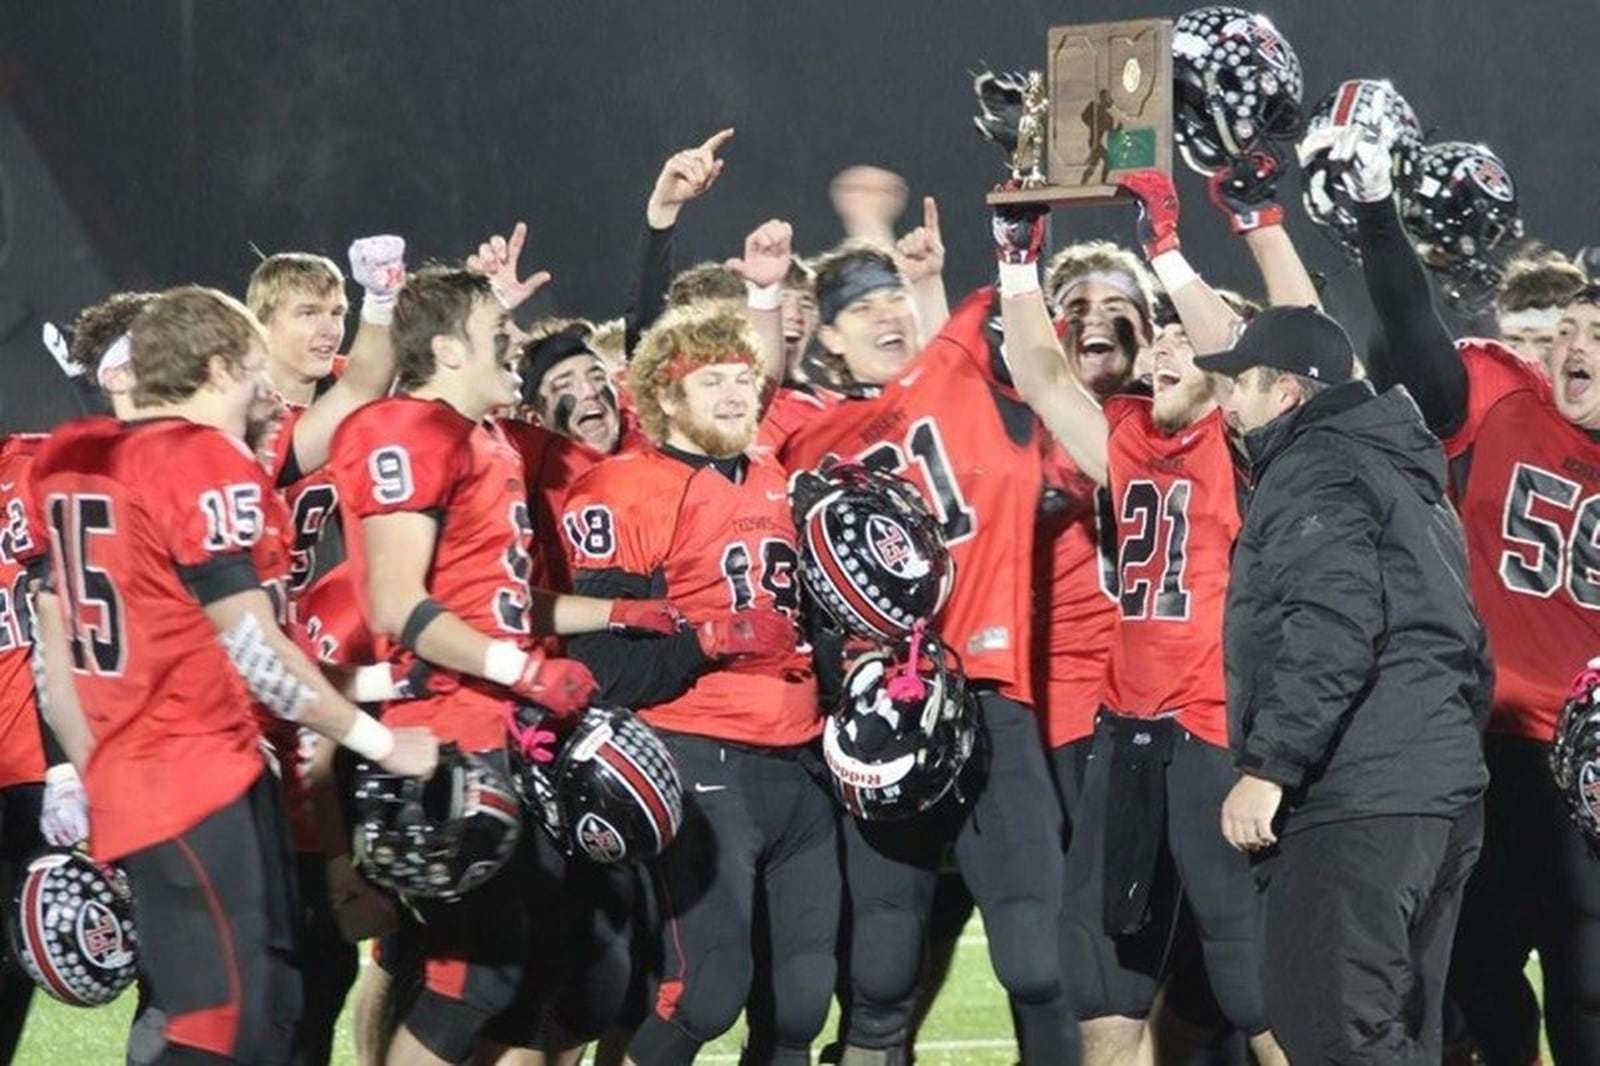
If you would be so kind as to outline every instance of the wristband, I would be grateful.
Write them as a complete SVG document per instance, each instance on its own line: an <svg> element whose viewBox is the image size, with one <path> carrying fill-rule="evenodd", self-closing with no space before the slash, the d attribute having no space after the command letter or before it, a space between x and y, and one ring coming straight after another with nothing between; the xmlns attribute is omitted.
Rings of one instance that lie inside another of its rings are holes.
<svg viewBox="0 0 1600 1066"><path fill-rule="evenodd" d="M782 287L780 282L765 286L760 286L746 279L746 305L750 310L769 311L782 309Z"/></svg>
<svg viewBox="0 0 1600 1066"><path fill-rule="evenodd" d="M363 712L358 711L349 729L339 743L372 763L380 763L393 752L395 745L393 733L375 718Z"/></svg>
<svg viewBox="0 0 1600 1066"><path fill-rule="evenodd" d="M399 643L408 650L415 651L417 642L423 632L436 617L446 612L446 608L434 598L428 597L418 602L408 616L399 636Z"/></svg>
<svg viewBox="0 0 1600 1066"><path fill-rule="evenodd" d="M1021 263L999 262L998 267L999 287L1002 297L1022 296L1040 290L1038 263Z"/></svg>
<svg viewBox="0 0 1600 1066"><path fill-rule="evenodd" d="M1199 275L1189 264L1180 251L1172 250L1155 256L1150 261L1150 265L1157 278L1169 295L1175 294L1176 290L1198 279Z"/></svg>
<svg viewBox="0 0 1600 1066"><path fill-rule="evenodd" d="M389 665L384 663L365 665L357 668L350 680L350 698L357 703L377 703L395 700L399 697Z"/></svg>
<svg viewBox="0 0 1600 1066"><path fill-rule="evenodd" d="M507 641L492 641L485 652L483 677L503 686L510 687L520 679L528 663L528 654L511 642Z"/></svg>
<svg viewBox="0 0 1600 1066"><path fill-rule="evenodd" d="M392 322L396 301L396 293L380 294L369 292L363 298L360 313L360 321L378 327L389 327Z"/></svg>
<svg viewBox="0 0 1600 1066"><path fill-rule="evenodd" d="M78 780L78 775L74 766L69 762L50 766L47 770L45 776L45 783L50 786Z"/></svg>

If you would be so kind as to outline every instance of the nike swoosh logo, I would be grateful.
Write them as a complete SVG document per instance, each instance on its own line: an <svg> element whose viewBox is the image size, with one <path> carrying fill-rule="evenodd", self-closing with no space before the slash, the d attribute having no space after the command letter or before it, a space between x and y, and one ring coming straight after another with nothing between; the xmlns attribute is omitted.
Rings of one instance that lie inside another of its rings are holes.
<svg viewBox="0 0 1600 1066"><path fill-rule="evenodd" d="M5 482L0 484L0 492L10 492L15 486L15 482Z"/></svg>
<svg viewBox="0 0 1600 1066"><path fill-rule="evenodd" d="M712 793L726 790L729 787L725 785L707 785L697 782L693 784L693 791L698 794Z"/></svg>
<svg viewBox="0 0 1600 1066"><path fill-rule="evenodd" d="M767 490L765 494L767 499L771 501L781 501L787 499L787 493L781 491Z"/></svg>
<svg viewBox="0 0 1600 1066"><path fill-rule="evenodd" d="M914 384L919 379L923 372L921 367L904 375L899 381L903 386L908 387Z"/></svg>
<svg viewBox="0 0 1600 1066"><path fill-rule="evenodd" d="M1199 435L1199 431L1193 431L1182 436L1179 441L1180 447L1186 447L1194 441Z"/></svg>

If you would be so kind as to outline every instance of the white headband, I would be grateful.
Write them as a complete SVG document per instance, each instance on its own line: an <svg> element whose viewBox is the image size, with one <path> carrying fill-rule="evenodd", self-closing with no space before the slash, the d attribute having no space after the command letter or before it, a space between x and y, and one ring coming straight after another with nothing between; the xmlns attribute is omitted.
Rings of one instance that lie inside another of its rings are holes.
<svg viewBox="0 0 1600 1066"><path fill-rule="evenodd" d="M126 388L126 374L131 366L132 354L131 337L125 332L117 338L107 350L101 360L97 369L97 380L99 385L108 391L116 391L120 388Z"/></svg>
<svg viewBox="0 0 1600 1066"><path fill-rule="evenodd" d="M1080 286L1093 282L1098 282L1115 289L1144 311L1146 307L1146 296L1132 275L1123 271L1093 271L1075 276L1061 289L1061 303L1065 303L1070 293Z"/></svg>
<svg viewBox="0 0 1600 1066"><path fill-rule="evenodd" d="M1559 322L1564 310L1558 306L1540 309L1529 308L1519 311L1502 313L1497 316L1497 322L1501 332L1516 331L1553 330Z"/></svg>

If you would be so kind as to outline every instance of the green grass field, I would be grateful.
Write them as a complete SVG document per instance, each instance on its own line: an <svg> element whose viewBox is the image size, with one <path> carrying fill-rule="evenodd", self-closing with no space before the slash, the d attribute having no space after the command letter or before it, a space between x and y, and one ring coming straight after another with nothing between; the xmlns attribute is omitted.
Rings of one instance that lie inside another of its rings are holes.
<svg viewBox="0 0 1600 1066"><path fill-rule="evenodd" d="M918 1063L927 1066L1010 1066L1015 1060L1010 1020L1002 991L990 967L981 926L975 918L962 939L949 983L935 1006L918 1046ZM123 1062L123 1042L135 1000L130 993L106 1008L87 1010L68 1008L40 994L37 998L16 1061L20 1066L116 1066ZM698 1061L709 1063L736 1063L740 1032L736 1030L707 1048ZM334 1062L346 1066L355 1063L346 1017L341 1019ZM1536 963L1530 963L1529 976L1538 991L1542 989ZM832 1034L832 1020L824 1034Z"/></svg>

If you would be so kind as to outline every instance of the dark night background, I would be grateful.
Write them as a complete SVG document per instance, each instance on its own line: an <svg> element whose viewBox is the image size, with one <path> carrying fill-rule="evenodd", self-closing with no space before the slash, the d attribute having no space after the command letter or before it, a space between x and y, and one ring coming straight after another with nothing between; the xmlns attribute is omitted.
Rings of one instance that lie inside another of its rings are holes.
<svg viewBox="0 0 1600 1066"><path fill-rule="evenodd" d="M991 262L982 192L1001 175L999 153L970 130L970 68L1042 66L1049 25L1180 13L1193 3L1011 0L672 0L665 2L518 0L0 0L0 354L4 429L43 428L74 412L69 392L38 341L40 318L66 319L112 290L199 281L240 293L259 248L325 251L342 263L350 238L375 231L405 234L413 261L464 256L482 236L523 217L532 231L524 262L556 273L539 308L608 316L623 309L644 201L662 158L727 124L737 128L722 181L679 220L681 261L735 254L746 231L772 215L792 220L801 251L816 252L840 237L825 184L844 165L868 161L905 174L914 196L936 195L943 211L951 302L984 278ZM1569 251L1600 240L1600 133L1593 108L1596 0L1270 0L1260 5L1296 47L1306 74L1308 107L1345 76L1391 76L1437 139L1482 139L1498 151L1516 178L1529 234ZM1186 252L1211 281L1258 290L1247 256L1206 202L1199 178L1183 171ZM1295 209L1291 230L1312 268L1330 273L1329 307L1363 337L1366 311L1358 279ZM1131 210L1058 212L1057 231L1131 239Z"/></svg>

